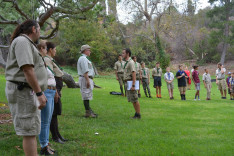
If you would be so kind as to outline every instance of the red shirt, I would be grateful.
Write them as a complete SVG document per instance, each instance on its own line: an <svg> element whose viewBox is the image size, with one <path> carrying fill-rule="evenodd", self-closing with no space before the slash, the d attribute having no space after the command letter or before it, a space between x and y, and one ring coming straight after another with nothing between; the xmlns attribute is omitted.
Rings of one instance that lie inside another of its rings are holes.
<svg viewBox="0 0 234 156"><path fill-rule="evenodd" d="M195 83L200 83L199 75L198 71L194 70L192 74L193 79Z"/></svg>

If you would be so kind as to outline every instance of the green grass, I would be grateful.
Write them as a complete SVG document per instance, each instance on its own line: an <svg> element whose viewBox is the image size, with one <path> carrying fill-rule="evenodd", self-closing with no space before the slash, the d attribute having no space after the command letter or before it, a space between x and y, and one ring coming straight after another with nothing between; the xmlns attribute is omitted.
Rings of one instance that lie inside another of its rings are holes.
<svg viewBox="0 0 234 156"><path fill-rule="evenodd" d="M114 91L119 91L119 87L117 82L113 76L100 76L94 80L96 84L102 87L101 89L94 89L94 100L90 102L92 109L100 116L96 119L86 119L81 116L85 113L79 89L72 89L64 88L62 92L63 115L59 116L59 127L61 134L70 141L63 145L52 142L54 148L58 150L60 156L95 155L101 156L108 155L112 156L115 155L155 155L166 156L170 155L183 156L203 156L211 155L228 156L234 155L234 105L233 101L227 100L221 100L216 84L212 83L212 101L205 101L206 96L206 92L203 85L201 87L201 101L193 101L195 92L193 84L192 90L186 92L188 101L181 101L177 87L177 81L175 81L174 100L169 100L169 96L164 81L162 88L162 99L155 99L155 90L152 86L153 84L151 79L150 89L154 98L152 99L147 98L143 95L139 100L141 107L142 120L133 120L129 118L135 113L132 104L127 102L126 98L119 96L110 95L109 92ZM2 156L14 156L23 155L23 151L15 148L16 145L22 147L22 138L15 135L14 129L12 124L0 125L0 152ZM4 94L5 82L4 76L0 76L0 101L7 102ZM95 135L96 131L100 135Z"/></svg>

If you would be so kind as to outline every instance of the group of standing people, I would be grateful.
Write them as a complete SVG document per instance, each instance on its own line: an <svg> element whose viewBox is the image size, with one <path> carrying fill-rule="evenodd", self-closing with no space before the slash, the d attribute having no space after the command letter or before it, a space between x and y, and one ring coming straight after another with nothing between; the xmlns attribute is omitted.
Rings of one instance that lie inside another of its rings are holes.
<svg viewBox="0 0 234 156"><path fill-rule="evenodd" d="M176 73L175 77L178 82L178 86L181 98L181 100L186 100L186 90L191 90L191 83L193 82L195 86L196 91L194 100L200 100L200 81L198 69L199 67L198 65L194 65L190 73L186 65L185 70L183 70L183 65L179 65L179 69ZM229 77L225 80L225 74L226 70L221 63L218 63L216 73L216 83L223 99L226 99L226 86L228 86L228 92L230 95L230 99L232 100L234 99L233 94L234 91L233 86L233 79L231 75L234 75L234 73L228 72ZM145 67L145 63L141 61L141 66L138 66L139 62L136 62L136 56L133 56L132 59L135 65L136 75L136 81L139 81L138 96L140 99L140 82L142 83L146 98L147 97L152 98L149 86L150 82L150 70ZM116 75L116 78L119 82L122 96L126 96L127 86L124 82L126 81L124 78L124 72L125 66L128 62L122 59L123 55L119 55L118 60L115 64L114 67ZM155 67L152 71L152 77L154 81L153 87L156 88L156 98L162 98L161 91L162 82L161 81L163 75L162 70L160 66L160 62L157 62ZM174 82L174 74L170 71L170 67L167 67L164 75L164 79L167 85L168 92L171 100L174 99L173 93L174 85L173 80ZM211 100L211 90L212 86L211 81L211 77L207 68L206 68L202 77L203 84L207 91L207 96L206 100ZM125 94L123 93L125 88Z"/></svg>
<svg viewBox="0 0 234 156"><path fill-rule="evenodd" d="M61 92L63 85L62 78L63 74L62 70L53 58L56 54L56 46L51 42L42 42L37 45L40 35L40 26L35 20L27 20L18 26L17 26L11 38L11 43L7 61L5 77L6 75L6 94L12 117L16 134L23 137L23 148L26 156L37 156L37 142L36 138L38 135L41 148L40 153L42 155L55 155L55 150L51 148L51 144L49 142L49 131L51 131L52 139L56 142L63 143L68 140L63 138L59 132L57 115L61 115Z"/></svg>

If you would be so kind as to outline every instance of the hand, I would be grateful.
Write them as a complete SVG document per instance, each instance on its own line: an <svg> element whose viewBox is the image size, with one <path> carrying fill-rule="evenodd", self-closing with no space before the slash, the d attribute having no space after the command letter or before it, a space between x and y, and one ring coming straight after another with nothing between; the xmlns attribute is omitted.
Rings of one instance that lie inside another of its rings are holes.
<svg viewBox="0 0 234 156"><path fill-rule="evenodd" d="M135 87L131 87L131 90L134 91L135 89Z"/></svg>
<svg viewBox="0 0 234 156"><path fill-rule="evenodd" d="M60 97L57 91L56 92L54 99L54 103L58 103L58 101Z"/></svg>
<svg viewBox="0 0 234 156"><path fill-rule="evenodd" d="M90 88L90 81L87 81L86 87L89 88Z"/></svg>
<svg viewBox="0 0 234 156"><path fill-rule="evenodd" d="M218 84L218 81L216 79L216 84Z"/></svg>
<svg viewBox="0 0 234 156"><path fill-rule="evenodd" d="M44 94L43 92L43 95L42 95L38 97L37 96L40 106L39 104L38 109L40 109L40 110L44 108L46 105L47 99Z"/></svg>
<svg viewBox="0 0 234 156"><path fill-rule="evenodd" d="M182 75L183 76L185 76L184 72Z"/></svg>

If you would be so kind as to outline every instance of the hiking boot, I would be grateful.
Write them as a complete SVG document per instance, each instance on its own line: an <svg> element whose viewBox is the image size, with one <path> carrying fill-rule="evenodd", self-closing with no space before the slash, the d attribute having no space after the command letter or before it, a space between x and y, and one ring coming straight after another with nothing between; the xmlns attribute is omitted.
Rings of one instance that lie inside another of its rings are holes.
<svg viewBox="0 0 234 156"><path fill-rule="evenodd" d="M131 118L134 119L141 119L141 115L137 113L135 113L135 115Z"/></svg>
<svg viewBox="0 0 234 156"><path fill-rule="evenodd" d="M86 110L86 112L84 116L86 118L90 117L91 113L90 110Z"/></svg>
<svg viewBox="0 0 234 156"><path fill-rule="evenodd" d="M149 94L149 98L152 98L151 94L150 96Z"/></svg>
<svg viewBox="0 0 234 156"><path fill-rule="evenodd" d="M49 149L51 148L48 148L48 146L45 147L40 150L40 155L53 155L56 154Z"/></svg>
<svg viewBox="0 0 234 156"><path fill-rule="evenodd" d="M90 117L95 118L99 117L97 116L99 115L95 113L91 110L90 109L91 115L90 113Z"/></svg>
<svg viewBox="0 0 234 156"><path fill-rule="evenodd" d="M138 94L138 98L141 98L141 94Z"/></svg>

